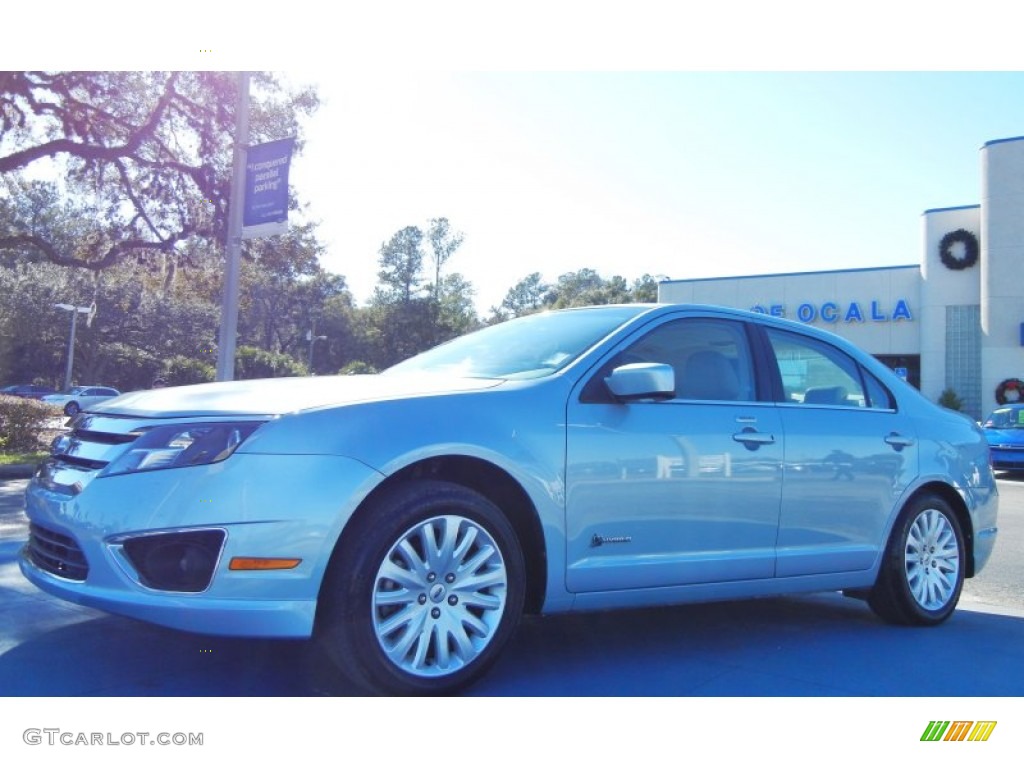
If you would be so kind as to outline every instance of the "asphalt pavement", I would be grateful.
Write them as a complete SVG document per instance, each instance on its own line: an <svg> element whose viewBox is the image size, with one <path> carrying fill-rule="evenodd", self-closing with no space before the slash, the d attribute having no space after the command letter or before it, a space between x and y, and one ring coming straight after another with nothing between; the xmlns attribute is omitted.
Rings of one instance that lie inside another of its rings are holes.
<svg viewBox="0 0 1024 768"><path fill-rule="evenodd" d="M691 696L699 697L766 696L839 696L1018 697L1024 695L1024 581L1017 564L1024 527L1024 481L1002 480L1001 532L992 562L982 575L968 582L958 611L938 628L897 628L880 622L864 603L833 593L654 609L527 618L488 677L466 692L470 696ZM23 506L24 480L0 480L0 696L351 696L364 694L334 672L313 642L210 637L171 630L69 604L40 592L22 577L15 561L27 535Z"/></svg>

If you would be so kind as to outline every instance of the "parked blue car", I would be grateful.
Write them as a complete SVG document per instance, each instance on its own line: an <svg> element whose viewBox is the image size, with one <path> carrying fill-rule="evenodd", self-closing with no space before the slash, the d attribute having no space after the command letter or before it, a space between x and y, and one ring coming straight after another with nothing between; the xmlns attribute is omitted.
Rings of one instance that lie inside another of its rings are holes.
<svg viewBox="0 0 1024 768"><path fill-rule="evenodd" d="M521 317L451 341L378 375L240 381L130 393L83 411L29 484L26 505L32 533L20 561L23 574L41 589L75 602L179 629L226 635L317 638L340 669L370 691L405 694L448 694L475 680L493 663L524 614L608 609L832 590L863 598L886 622L936 626L953 613L965 580L982 570L995 543L998 497L985 439L978 424L928 401L876 360L834 335L780 319L728 309L685 305L626 305L575 309Z"/></svg>
<svg viewBox="0 0 1024 768"><path fill-rule="evenodd" d="M1024 403L1004 405L994 410L983 423L984 433L991 450L993 468L1000 470L1024 470Z"/></svg>
<svg viewBox="0 0 1024 768"><path fill-rule="evenodd" d="M54 394L57 391L51 387L41 385L29 384L24 384L20 385L11 385L0 388L0 394L31 399L41 399L46 395Z"/></svg>

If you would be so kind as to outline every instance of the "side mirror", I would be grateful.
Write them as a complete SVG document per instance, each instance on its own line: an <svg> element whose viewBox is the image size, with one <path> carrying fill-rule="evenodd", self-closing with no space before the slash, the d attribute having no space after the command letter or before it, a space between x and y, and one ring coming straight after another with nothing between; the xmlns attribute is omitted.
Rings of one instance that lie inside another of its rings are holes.
<svg viewBox="0 0 1024 768"><path fill-rule="evenodd" d="M612 394L621 401L627 401L644 399L667 400L675 397L675 372L672 366L659 363L634 363L620 366L614 369L605 381Z"/></svg>

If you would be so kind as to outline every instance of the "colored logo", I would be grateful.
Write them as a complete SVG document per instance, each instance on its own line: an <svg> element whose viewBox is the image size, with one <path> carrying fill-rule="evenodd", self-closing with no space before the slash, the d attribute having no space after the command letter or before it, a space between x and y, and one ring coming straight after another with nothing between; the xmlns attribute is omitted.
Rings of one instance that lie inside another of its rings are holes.
<svg viewBox="0 0 1024 768"><path fill-rule="evenodd" d="M987 741L998 721L930 721L920 740L925 741Z"/></svg>

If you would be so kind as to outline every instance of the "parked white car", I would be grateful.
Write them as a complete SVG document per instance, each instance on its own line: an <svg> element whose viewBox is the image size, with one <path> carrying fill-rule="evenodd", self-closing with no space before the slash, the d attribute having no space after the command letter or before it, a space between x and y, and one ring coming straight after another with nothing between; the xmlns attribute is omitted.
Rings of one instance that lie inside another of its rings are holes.
<svg viewBox="0 0 1024 768"><path fill-rule="evenodd" d="M69 416L75 416L82 410L120 395L119 391L113 388L104 386L77 386L67 392L44 396L42 400L48 403L63 406L64 413Z"/></svg>

